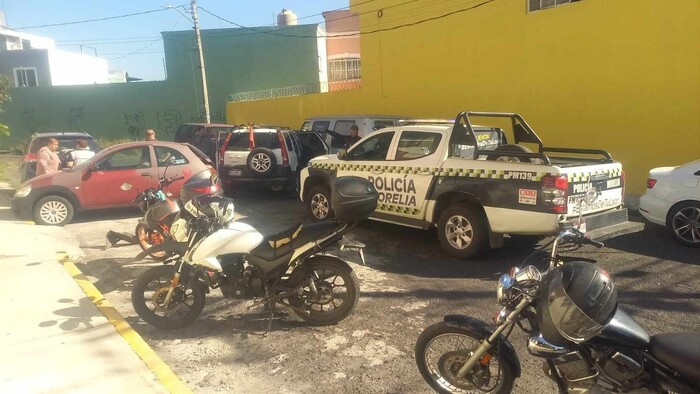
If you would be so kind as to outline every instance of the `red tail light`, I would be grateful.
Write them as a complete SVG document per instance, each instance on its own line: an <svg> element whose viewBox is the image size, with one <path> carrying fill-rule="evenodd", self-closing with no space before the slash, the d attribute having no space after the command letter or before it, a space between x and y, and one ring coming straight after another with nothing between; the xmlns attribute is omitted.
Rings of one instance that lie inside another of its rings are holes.
<svg viewBox="0 0 700 394"><path fill-rule="evenodd" d="M652 189L655 185L657 182L657 180L652 178L648 178L647 183L647 187L648 189Z"/></svg>
<svg viewBox="0 0 700 394"><path fill-rule="evenodd" d="M549 205L552 211L556 213L567 213L568 185L568 181L566 176L547 175L542 177L542 191L545 203Z"/></svg>
<svg viewBox="0 0 700 394"><path fill-rule="evenodd" d="M203 187L196 187L190 188L190 190L200 194L212 194L216 193L219 189L219 187L218 183L214 185Z"/></svg>
<svg viewBox="0 0 700 394"><path fill-rule="evenodd" d="M278 138L280 145L283 164L285 166L289 165L289 156L286 145L284 137L281 131L277 131Z"/></svg>
<svg viewBox="0 0 700 394"><path fill-rule="evenodd" d="M24 161L36 161L37 157L36 153L29 153L24 156Z"/></svg>

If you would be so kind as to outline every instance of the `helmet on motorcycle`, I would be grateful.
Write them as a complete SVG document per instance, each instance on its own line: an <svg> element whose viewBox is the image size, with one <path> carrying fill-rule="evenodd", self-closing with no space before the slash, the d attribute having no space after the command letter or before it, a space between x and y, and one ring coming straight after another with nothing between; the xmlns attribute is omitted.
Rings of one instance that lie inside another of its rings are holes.
<svg viewBox="0 0 700 394"><path fill-rule="evenodd" d="M601 333L604 328L610 321L614 315L617 307L617 291L608 273L593 263L578 261L565 264L551 271L542 283L538 296L537 305L538 324L543 337L552 344L563 346L573 343L581 343Z"/></svg>

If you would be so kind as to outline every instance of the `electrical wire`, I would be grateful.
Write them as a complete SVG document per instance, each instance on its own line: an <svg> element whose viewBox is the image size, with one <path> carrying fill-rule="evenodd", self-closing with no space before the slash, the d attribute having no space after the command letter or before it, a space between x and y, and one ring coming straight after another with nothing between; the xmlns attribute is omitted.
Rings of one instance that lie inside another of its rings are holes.
<svg viewBox="0 0 700 394"><path fill-rule="evenodd" d="M30 26L20 27L16 28L12 28L12 30L20 30L37 28L52 27L80 24L101 21L117 19L148 14L169 10L169 8L161 8L140 12L127 14L107 17L83 20L50 24Z"/></svg>
<svg viewBox="0 0 700 394"><path fill-rule="evenodd" d="M367 31L363 31L345 34L334 34L333 37L351 37L361 35L365 35L374 34L382 32L391 31L414 26L441 19L478 8L493 2L497 0L487 0L470 7L460 9L437 16L424 19L387 28L379 28ZM203 8L198 7L203 11L212 16L223 21L236 26L256 31L256 33L242 34L234 35L238 37L255 34L266 34L291 38L311 38L316 39L321 38L324 36L312 35L291 35L268 31L263 31L253 28L240 25L227 19L214 14ZM401 5L413 2L418 0L413 0L408 2L399 4ZM382 10L378 10L374 12L381 11Z"/></svg>
<svg viewBox="0 0 700 394"><path fill-rule="evenodd" d="M123 55L115 57L109 58L106 60L114 60L138 54L149 48L155 44L155 42L159 42L162 40L153 40L155 41L147 45L136 51ZM162 34L163 37L165 37L184 19L184 15L181 15L179 19L172 26L169 30Z"/></svg>

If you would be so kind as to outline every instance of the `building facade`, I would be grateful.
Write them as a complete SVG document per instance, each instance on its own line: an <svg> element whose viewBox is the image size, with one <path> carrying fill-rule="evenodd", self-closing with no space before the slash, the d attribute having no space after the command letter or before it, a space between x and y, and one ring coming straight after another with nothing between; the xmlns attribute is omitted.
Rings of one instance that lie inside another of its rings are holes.
<svg viewBox="0 0 700 394"><path fill-rule="evenodd" d="M307 117L329 114L388 113L431 118L453 118L462 110L516 112L522 114L539 134L547 146L556 146L605 149L622 162L627 174L628 194L643 194L648 170L654 167L680 164L700 158L700 23L700 0L677 0L672 4L650 0L607 0L553 1L543 0L471 1L439 5L435 2L403 2L396 0L379 0L372 2L351 0L351 10L360 14L362 67L362 87L356 90L252 102L227 104L228 119L296 125Z"/></svg>

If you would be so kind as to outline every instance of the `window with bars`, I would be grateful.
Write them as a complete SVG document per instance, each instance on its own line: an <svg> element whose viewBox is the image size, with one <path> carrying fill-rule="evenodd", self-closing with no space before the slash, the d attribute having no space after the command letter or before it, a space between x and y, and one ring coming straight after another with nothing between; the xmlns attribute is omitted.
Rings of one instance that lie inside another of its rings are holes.
<svg viewBox="0 0 700 394"><path fill-rule="evenodd" d="M38 86L38 82L36 72L36 68L14 68L15 83L15 87L31 87Z"/></svg>
<svg viewBox="0 0 700 394"><path fill-rule="evenodd" d="M528 0L528 11L535 11L543 9L552 8L561 5L581 1L579 0Z"/></svg>
<svg viewBox="0 0 700 394"><path fill-rule="evenodd" d="M329 82L338 81L355 80L361 78L361 62L359 58L346 58L348 59L329 60Z"/></svg>

